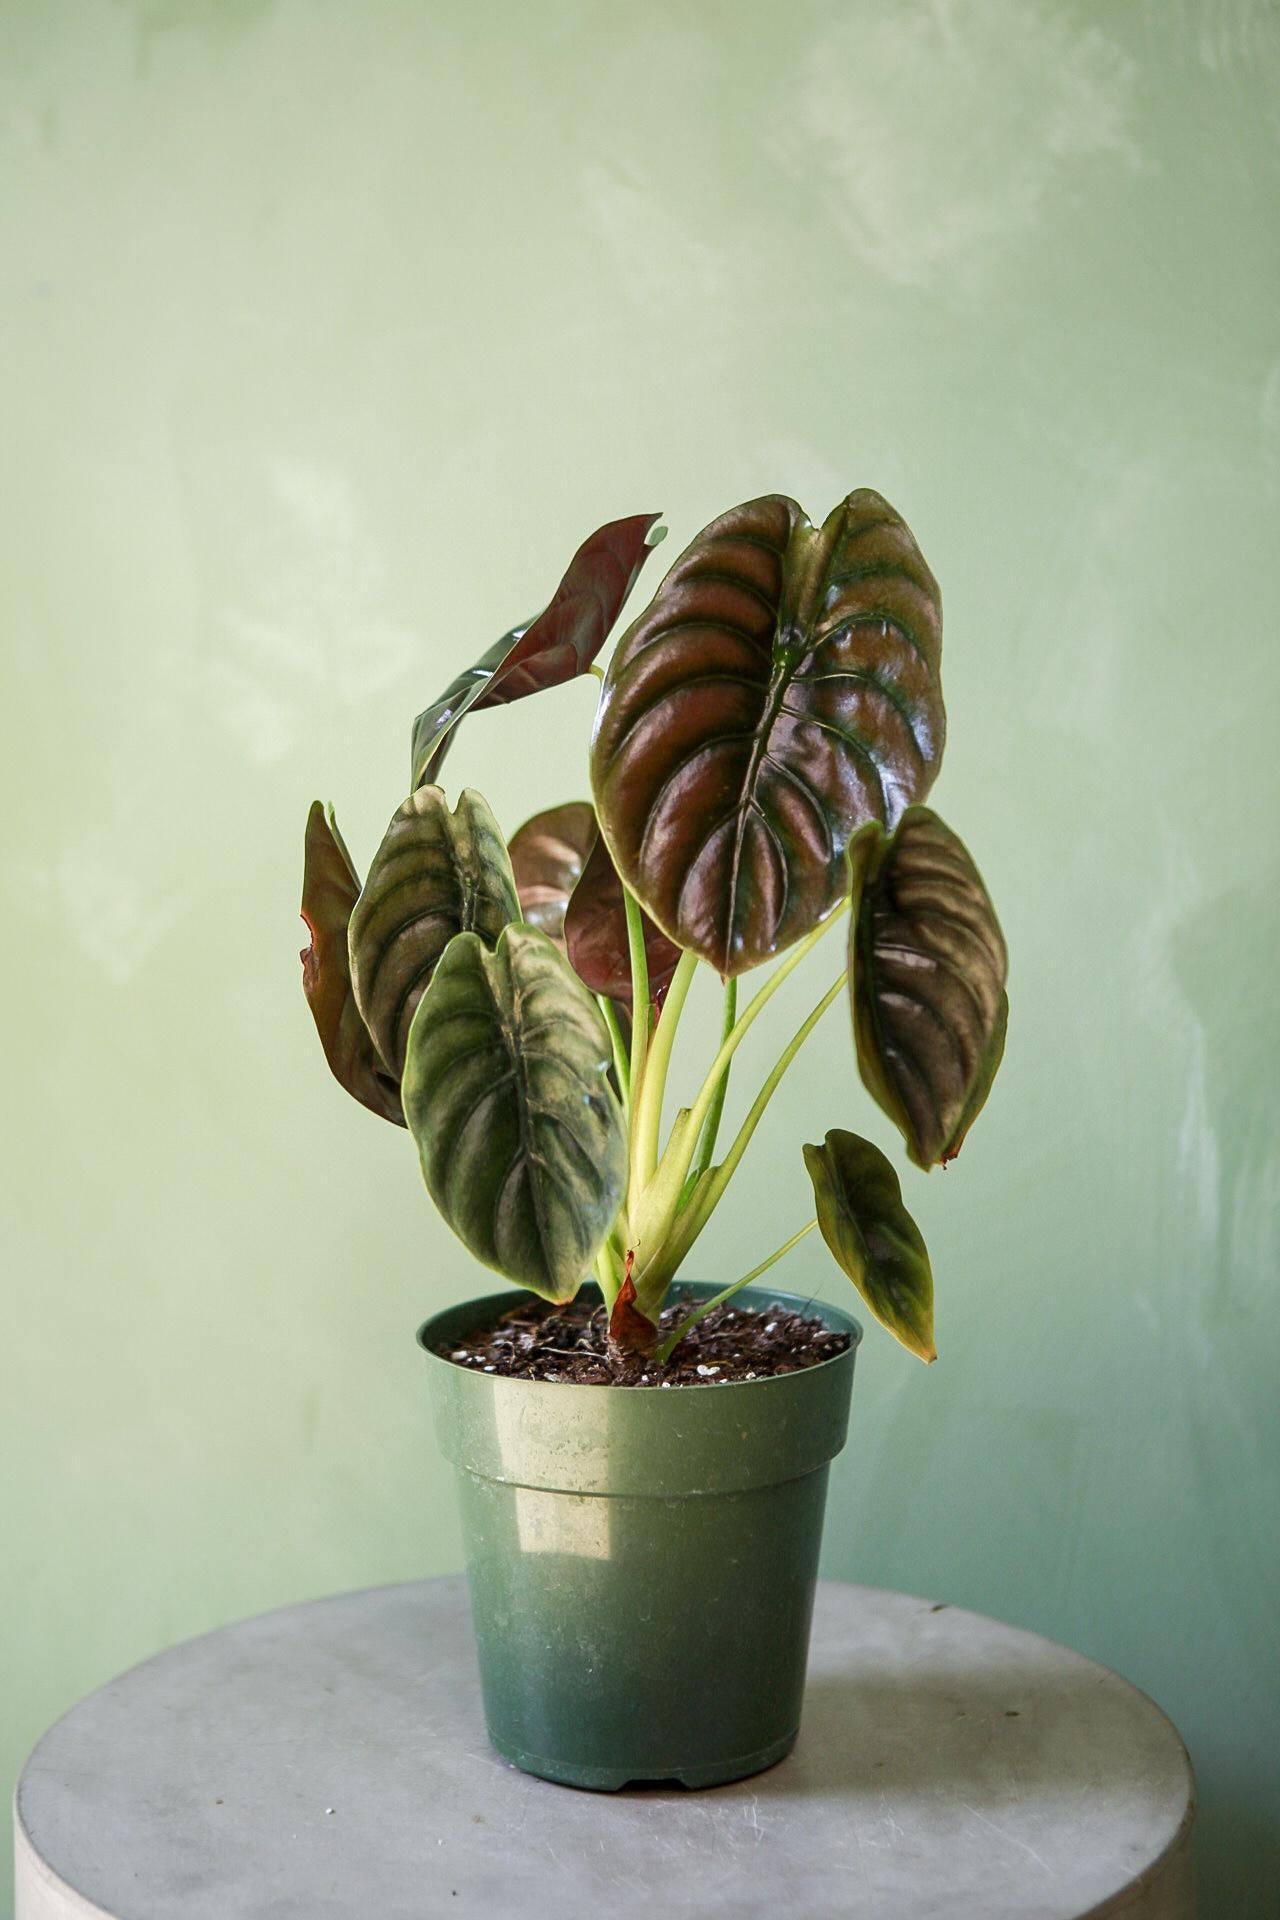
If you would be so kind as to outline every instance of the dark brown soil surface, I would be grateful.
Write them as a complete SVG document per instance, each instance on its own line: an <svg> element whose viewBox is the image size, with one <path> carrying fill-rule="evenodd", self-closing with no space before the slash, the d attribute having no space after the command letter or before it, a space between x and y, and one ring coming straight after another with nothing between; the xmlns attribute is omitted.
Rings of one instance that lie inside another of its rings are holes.
<svg viewBox="0 0 1280 1920"><path fill-rule="evenodd" d="M665 1367L637 1361L625 1379L611 1371L606 1349L607 1327L603 1307L576 1302L561 1308L528 1302L506 1314L492 1329L472 1336L464 1345L437 1349L441 1356L469 1369L509 1377L583 1384L606 1384L655 1387L726 1384L794 1372L832 1358L848 1349L849 1335L827 1328L819 1319L777 1305L764 1310L737 1308L730 1302L713 1310L682 1340ZM684 1319L696 1303L677 1294L661 1315L660 1330L665 1335Z"/></svg>

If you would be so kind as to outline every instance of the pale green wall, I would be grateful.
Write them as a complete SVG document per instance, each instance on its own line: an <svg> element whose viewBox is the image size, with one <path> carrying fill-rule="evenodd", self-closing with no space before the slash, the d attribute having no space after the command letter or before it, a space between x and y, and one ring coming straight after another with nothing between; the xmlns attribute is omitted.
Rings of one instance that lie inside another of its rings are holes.
<svg viewBox="0 0 1280 1920"><path fill-rule="evenodd" d="M405 789L409 717L450 673L549 590L577 540L602 518L662 506L676 548L722 506L775 487L822 513L851 485L876 485L907 513L945 590L951 746L937 798L984 865L1014 952L1011 1046L997 1093L957 1168L907 1185L936 1255L942 1361L927 1373L873 1332L860 1364L853 1439L835 1482L828 1570L975 1605L1076 1644L1142 1683L1179 1721L1200 1772L1206 1916L1271 1915L1280 1885L1277 1436L1277 592L1280 588L1280 13L1260 0L1078 5L1039 0L500 6L282 0L0 0L0 584L5 1062L0 1773L84 1690L173 1639L297 1597L456 1566L459 1546L410 1335L420 1316L477 1284L421 1192L410 1143L344 1099L325 1073L298 987L296 905L306 804L331 796L361 860ZM850 1123L887 1143L833 1016L761 1129L741 1190L699 1264L729 1278L806 1215L799 1140ZM589 685L471 726L450 771L486 789L503 821L580 790ZM788 1277L841 1293L808 1248Z"/></svg>

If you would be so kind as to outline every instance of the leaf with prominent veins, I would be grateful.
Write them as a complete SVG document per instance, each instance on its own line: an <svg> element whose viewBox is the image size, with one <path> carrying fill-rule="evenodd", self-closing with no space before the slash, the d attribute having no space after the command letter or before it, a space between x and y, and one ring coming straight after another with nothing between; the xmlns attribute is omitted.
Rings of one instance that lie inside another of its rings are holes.
<svg viewBox="0 0 1280 1920"><path fill-rule="evenodd" d="M455 936L439 963L410 1027L403 1082L404 1113L418 1145L425 1182L444 1219L480 1261L552 1301L572 1299L609 1235L626 1191L627 1141L622 1112L606 1078L611 1056L608 1036L594 1000L550 941L530 927L505 927L492 952L474 932Z"/></svg>
<svg viewBox="0 0 1280 1920"><path fill-rule="evenodd" d="M893 826L907 805L928 792L941 758L946 730L940 685L941 610L938 588L905 522L878 494L864 489L849 495L817 529L787 496L768 496L731 510L703 530L671 569L649 608L622 636L606 676L593 742L592 779L601 828L621 877L669 939L710 962L727 978L792 944L829 913L846 889L845 850L855 830L869 819Z"/></svg>
<svg viewBox="0 0 1280 1920"><path fill-rule="evenodd" d="M494 816L481 795L464 789L452 813L439 787L417 788L396 811L377 852L350 921L351 972L357 1003L386 1063L399 1076L413 1014L449 941L460 931L475 931L492 947L503 927L520 916L520 908L506 847Z"/></svg>
<svg viewBox="0 0 1280 1920"><path fill-rule="evenodd" d="M567 952L576 972L592 990L630 1008L633 999L626 911L622 884L603 838L597 834L580 878L569 901L563 925ZM680 958L680 951L645 914L641 916L651 1003L661 1004Z"/></svg>
<svg viewBox="0 0 1280 1920"><path fill-rule="evenodd" d="M523 920L551 938L561 951L565 951L565 917L568 904L599 834L593 808L588 802L571 802L540 812L527 821L512 838L508 848Z"/></svg>
<svg viewBox="0 0 1280 1920"><path fill-rule="evenodd" d="M928 1363L936 1358L933 1329L933 1277L923 1237L903 1202L898 1177L890 1162L872 1143L852 1133L833 1128L821 1146L805 1144L803 1152L814 1190L819 1229L842 1270L850 1277L873 1314L907 1349Z"/></svg>
<svg viewBox="0 0 1280 1920"><path fill-rule="evenodd" d="M987 1096L1003 1053L1008 1018L1006 945L988 893L966 846L928 807L912 807L889 839L876 826L863 829L850 850L855 912L850 931L849 980L859 1066L865 1085L903 1132L911 1159L924 1169L954 1159Z"/></svg>

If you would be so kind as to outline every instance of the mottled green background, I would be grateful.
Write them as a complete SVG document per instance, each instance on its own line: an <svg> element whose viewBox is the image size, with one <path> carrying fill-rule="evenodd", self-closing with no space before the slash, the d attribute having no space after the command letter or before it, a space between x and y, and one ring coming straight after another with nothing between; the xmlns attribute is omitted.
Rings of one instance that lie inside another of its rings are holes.
<svg viewBox="0 0 1280 1920"><path fill-rule="evenodd" d="M0 0L0 604L4 1081L0 1608L0 1773L83 1691L174 1639L294 1598L456 1566L452 1500L430 1439L413 1326L478 1280L427 1205L409 1141L346 1100L327 1077L298 987L296 906L306 805L331 797L362 861L407 785L408 720L454 669L548 593L576 542L603 517L663 507L677 547L724 505L776 487L820 515L852 484L876 485L906 513L945 589L951 746L936 797L985 867L1014 952L1010 1052L996 1096L955 1169L905 1182L936 1256L941 1362L927 1372L872 1332L829 1522L827 1570L976 1606L1070 1642L1131 1675L1176 1717L1199 1769L1205 1916L1272 1915L1280 1886L1276 1008L1280 519L1280 12L1263 0L972 0L613 5L307 4L294 0ZM699 1267L732 1278L808 1213L799 1142L844 1123L890 1138L859 1088L837 1012L772 1108ZM504 822L582 790L590 683L469 727L450 775L484 787ZM840 1294L811 1242L779 1276ZM700 1076L717 1010L707 993L681 1059ZM825 960L787 1004L797 1014L825 983Z"/></svg>

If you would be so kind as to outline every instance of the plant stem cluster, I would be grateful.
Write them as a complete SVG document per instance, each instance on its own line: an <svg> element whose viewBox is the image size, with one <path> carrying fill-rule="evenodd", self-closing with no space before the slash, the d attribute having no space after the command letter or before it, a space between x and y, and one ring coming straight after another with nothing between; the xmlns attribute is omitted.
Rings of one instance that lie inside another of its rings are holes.
<svg viewBox="0 0 1280 1920"><path fill-rule="evenodd" d="M681 1107L662 1144L663 1109L679 1023L697 970L697 956L683 952L660 1011L652 1014L640 908L629 890L625 894L634 1012L630 1046L626 1046L615 1006L604 997L600 1002L613 1044L616 1073L628 1125L629 1177L627 1200L614 1231L597 1259L596 1269L607 1309L612 1310L626 1274L634 1287L638 1309L656 1323L664 1294L719 1204L768 1105L790 1065L822 1017L847 987L844 967L779 1054L722 1159L713 1164L734 1054L775 993L849 908L845 900L786 955L738 1014L736 978L725 982L722 1040L691 1106ZM665 1359L689 1324L764 1273L817 1224L812 1219L747 1274L720 1293L664 1342L658 1357Z"/></svg>

